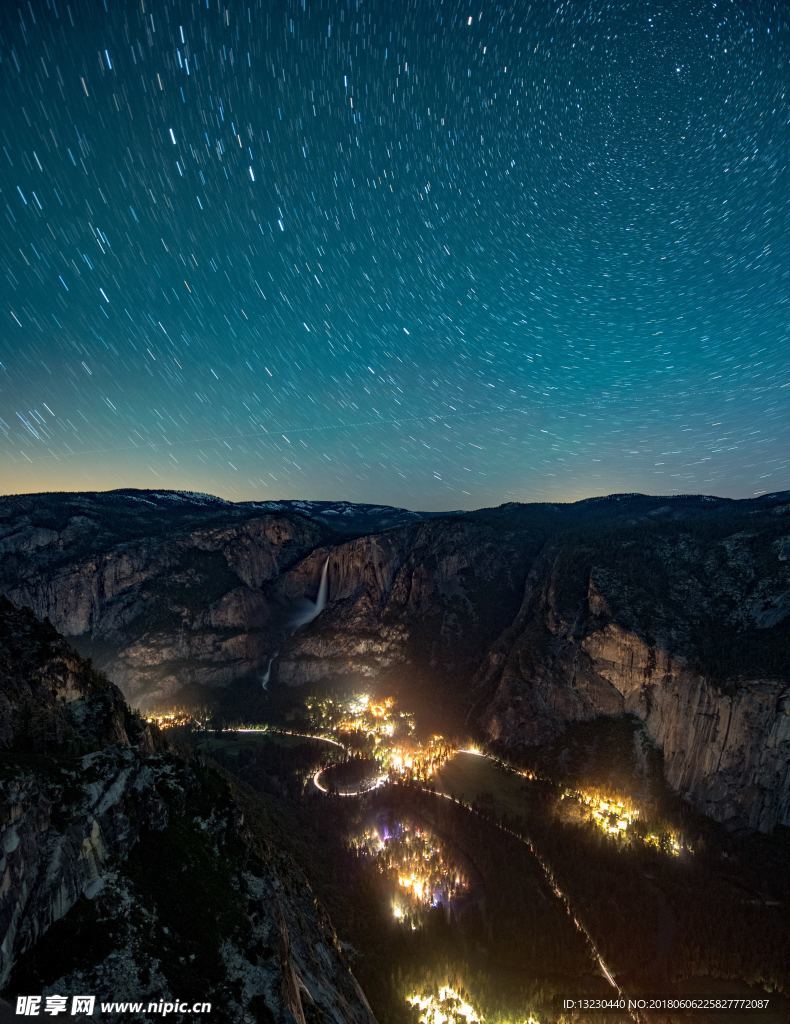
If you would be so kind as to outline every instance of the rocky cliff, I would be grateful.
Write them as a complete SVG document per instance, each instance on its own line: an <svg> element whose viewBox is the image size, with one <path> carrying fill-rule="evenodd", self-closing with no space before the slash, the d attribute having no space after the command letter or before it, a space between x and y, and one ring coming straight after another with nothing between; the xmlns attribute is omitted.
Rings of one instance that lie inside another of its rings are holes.
<svg viewBox="0 0 790 1024"><path fill-rule="evenodd" d="M0 988L8 993L96 993L97 999L211 1001L213 1020L376 1024L344 958L331 926L292 859L269 840L261 808L206 766L177 757L126 705L117 689L82 660L53 630L0 598Z"/></svg>
<svg viewBox="0 0 790 1024"><path fill-rule="evenodd" d="M401 688L408 701L436 711L442 725L481 727L491 741L513 749L550 740L570 721L633 712L664 754L667 778L678 791L720 821L764 829L788 820L787 687L790 676L790 496L781 493L743 502L700 496L664 498L624 495L566 505L516 505L438 517L336 503L233 504L202 496L148 492L115 492L105 495L44 495L0 500L0 591L53 620L142 707L200 688L203 695L246 679L266 678L273 689L339 681L360 686L376 679ZM320 614L296 616L314 607L325 565L329 597Z"/></svg>
<svg viewBox="0 0 790 1024"><path fill-rule="evenodd" d="M274 679L295 685L333 677L360 680L396 665L433 668L441 677L468 680L483 653L517 609L524 574L535 546L531 539L453 514L440 518L364 506L349 517L347 503L279 503L234 505L204 496L145 492L112 492L108 494L48 495L0 499L0 592L52 623L116 682L135 706L144 708L183 699L245 679L260 679L276 653ZM328 560L330 603L319 620L295 631L293 619L301 603L316 597L323 565ZM368 534L348 536L366 525ZM343 528L328 525L342 518Z"/></svg>
<svg viewBox="0 0 790 1024"><path fill-rule="evenodd" d="M280 579L275 588L284 604L306 590L328 557L329 603L323 615L285 640L276 667L279 680L292 686L327 678L363 681L390 672L391 676L411 677L454 697L462 709L468 700L465 688L484 653L516 612L525 574L536 549L535 538L508 530L497 533L486 524L466 518L432 521L319 549Z"/></svg>
<svg viewBox="0 0 790 1024"><path fill-rule="evenodd" d="M479 712L489 739L509 749L540 743L560 733L565 723L604 715L635 714L663 754L665 775L671 786L707 814L733 826L769 830L777 823L790 825L790 574L786 555L790 505L781 500L765 508L726 509L726 513L678 518L661 508L644 520L621 524L615 529L583 528L570 537L549 542L528 576L520 612L492 648L476 680Z"/></svg>
<svg viewBox="0 0 790 1024"><path fill-rule="evenodd" d="M193 496L160 495L145 492L104 495L64 495L3 499L0 509L1 590L18 606L30 606L39 618L47 618L120 685L129 699L138 704L167 699L185 687L224 685L247 674L263 671L279 627L276 608L266 601L262 587L305 556L326 536L326 528L298 514L285 514Z"/></svg>

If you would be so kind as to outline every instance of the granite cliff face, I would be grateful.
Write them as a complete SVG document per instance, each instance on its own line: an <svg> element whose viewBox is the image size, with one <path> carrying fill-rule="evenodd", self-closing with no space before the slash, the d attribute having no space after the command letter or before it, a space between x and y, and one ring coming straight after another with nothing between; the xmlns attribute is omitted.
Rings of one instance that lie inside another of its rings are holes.
<svg viewBox="0 0 790 1024"><path fill-rule="evenodd" d="M585 529L570 541L559 539L547 545L530 572L519 614L492 648L476 682L479 708L488 738L506 748L526 747L560 734L565 722L626 713L636 715L663 754L665 775L670 785L704 812L732 826L768 830L777 824L790 824L790 623L787 616L790 580L785 552L789 505L780 502L766 509L685 520L679 525L662 514L606 532Z"/></svg>
<svg viewBox="0 0 790 1024"><path fill-rule="evenodd" d="M48 496L40 501L21 498L3 499L0 545L2 590L17 606L30 606L39 618L48 618L62 634L70 638L121 686L133 703L151 703L192 685L217 686L263 669L277 631L276 612L265 599L263 586L306 555L325 535L325 528L299 515L288 515L192 496L156 495L143 494Z"/></svg>
<svg viewBox="0 0 790 1024"><path fill-rule="evenodd" d="M634 712L645 724L649 736L663 752L665 776L672 787L702 811L721 822L768 831L777 823L790 824L790 683L774 679L743 679L728 691L683 660L645 643L641 638L610 625L584 638L581 645L596 672L610 682L621 695L625 710Z"/></svg>
<svg viewBox="0 0 790 1024"><path fill-rule="evenodd" d="M180 759L127 707L118 690L80 658L52 629L0 598L0 940L0 991L61 994L95 993L99 999L211 1001L213 1019L227 1022L273 1020L302 1024L309 1019L345 1024L376 1024L345 961L332 927L293 860L270 842L253 801L234 792L222 776L199 763Z"/></svg>
<svg viewBox="0 0 790 1024"><path fill-rule="evenodd" d="M655 498L629 494L568 505L515 505L441 517L336 503L229 503L201 496L157 492L115 492L105 495L47 495L0 500L0 591L47 616L142 706L186 698L208 700L219 689L264 676L273 689L339 681L358 686L379 678L438 708L443 723L482 729L491 741L511 749L542 743L559 735L567 722L605 715L636 714L664 754L666 775L672 786L706 812L733 825L765 829L788 821L787 685L790 680L790 496L781 493L747 501L700 497ZM297 623L299 610L314 608L324 565L329 597L320 614Z"/></svg>
<svg viewBox="0 0 790 1024"><path fill-rule="evenodd" d="M18 605L31 607L37 616L47 618L120 687L136 707L206 696L203 691L251 678L260 679L276 653L274 679L296 685L334 677L358 680L405 662L468 679L484 651L515 611L533 543L454 514L441 518L364 506L349 516L350 506L306 503L233 504L200 496L144 492L114 492L104 495L51 495L0 499L0 591ZM324 562L328 561L330 603L318 621L295 631L293 619L301 602L315 599ZM369 533L352 536L367 523Z"/></svg>
<svg viewBox="0 0 790 1024"><path fill-rule="evenodd" d="M464 519L436 520L319 549L281 578L276 589L284 603L303 593L328 557L329 603L324 613L306 628L296 632L285 641L276 665L279 680L292 686L332 677L360 681L393 670L416 675L439 686L470 679L481 657L517 609L523 577L535 546L534 541L507 531L500 535L486 524Z"/></svg>

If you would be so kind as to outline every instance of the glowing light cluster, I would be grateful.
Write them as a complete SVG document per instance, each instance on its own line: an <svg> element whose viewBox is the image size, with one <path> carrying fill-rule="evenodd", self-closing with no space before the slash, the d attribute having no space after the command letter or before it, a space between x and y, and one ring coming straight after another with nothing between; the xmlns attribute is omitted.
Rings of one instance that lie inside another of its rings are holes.
<svg viewBox="0 0 790 1024"><path fill-rule="evenodd" d="M682 851L687 848L681 838L672 832L657 833L650 832L645 835L643 840L645 844L665 852L669 853L673 856L679 856Z"/></svg>
<svg viewBox="0 0 790 1024"><path fill-rule="evenodd" d="M391 748L382 750L382 764L393 774L402 778L423 782L432 778L455 752L455 748L441 735L433 735L427 742L392 746Z"/></svg>
<svg viewBox="0 0 790 1024"><path fill-rule="evenodd" d="M430 992L416 992L406 996L406 1002L416 1011L418 1024L485 1024L485 1017L469 1000L465 995L449 984L445 984ZM540 1024L539 1020L531 1014L526 1018L519 1019L518 1024Z"/></svg>
<svg viewBox="0 0 790 1024"><path fill-rule="evenodd" d="M180 708L170 708L172 709L151 712L145 716L145 721L156 726L162 730L190 725L197 729L205 728L207 716L201 716L197 711Z"/></svg>
<svg viewBox="0 0 790 1024"><path fill-rule="evenodd" d="M434 993L415 993L406 997L407 1003L419 1012L418 1021L422 1024L483 1024L484 1019L468 1001L457 991L448 985L443 985Z"/></svg>
<svg viewBox="0 0 790 1024"><path fill-rule="evenodd" d="M406 737L413 734L415 727L414 716L409 713L397 710L394 697L375 699L365 693L344 698L324 697L312 697L307 699L305 704L309 718L316 727L338 736L352 737L360 745L374 753L382 744L386 744L394 737Z"/></svg>
<svg viewBox="0 0 790 1024"><path fill-rule="evenodd" d="M398 823L389 828L371 828L351 840L351 847L363 855L372 857L380 873L392 882L393 894L391 902L393 917L405 926L416 929L430 910L438 905L448 905L469 889L469 882L459 865L453 861L438 838L428 830L405 823Z"/></svg>
<svg viewBox="0 0 790 1024"><path fill-rule="evenodd" d="M675 856L679 855L685 846L677 834L671 831L649 831L641 825L640 812L630 801L594 791L585 791L564 789L562 793L562 799L576 801L580 808L583 817L590 821L604 834L611 838L631 843L639 842Z"/></svg>
<svg viewBox="0 0 790 1024"><path fill-rule="evenodd" d="M311 697L304 702L313 728L333 736L349 749L364 753L374 759L391 778L422 782L429 780L456 751L442 736L434 735L424 742L414 739L415 721L412 713L399 710L394 697L374 698L364 693L345 698L327 697Z"/></svg>
<svg viewBox="0 0 790 1024"><path fill-rule="evenodd" d="M609 796L600 796L594 793L580 792L577 797L588 810L590 819L595 823L600 830L607 834L622 837L633 824L639 816L638 810L628 803Z"/></svg>

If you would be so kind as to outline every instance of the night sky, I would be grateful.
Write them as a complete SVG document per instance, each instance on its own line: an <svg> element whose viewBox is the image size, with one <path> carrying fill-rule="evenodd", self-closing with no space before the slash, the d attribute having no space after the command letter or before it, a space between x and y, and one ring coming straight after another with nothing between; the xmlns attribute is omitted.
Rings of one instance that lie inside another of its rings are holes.
<svg viewBox="0 0 790 1024"><path fill-rule="evenodd" d="M0 492L171 486L241 498L339 498L438 509L629 491L747 496L790 487L790 176L788 172L790 6L777 2L485 2L406 0L256 2L141 0L4 0L0 7Z"/></svg>

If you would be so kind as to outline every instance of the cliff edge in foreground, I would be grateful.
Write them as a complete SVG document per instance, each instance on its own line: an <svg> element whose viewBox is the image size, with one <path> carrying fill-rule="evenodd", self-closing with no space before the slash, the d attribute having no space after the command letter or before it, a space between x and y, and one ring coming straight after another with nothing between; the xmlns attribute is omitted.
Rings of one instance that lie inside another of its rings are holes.
<svg viewBox="0 0 790 1024"><path fill-rule="evenodd" d="M52 627L0 597L0 985L7 999L17 994L94 994L101 1000L212 1002L211 1021L375 1024L374 1018L343 956L330 923L293 860L267 838L264 814L252 801L233 792L225 779L201 764L185 761L168 750L159 735L128 709L118 689L77 655Z"/></svg>

